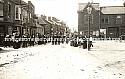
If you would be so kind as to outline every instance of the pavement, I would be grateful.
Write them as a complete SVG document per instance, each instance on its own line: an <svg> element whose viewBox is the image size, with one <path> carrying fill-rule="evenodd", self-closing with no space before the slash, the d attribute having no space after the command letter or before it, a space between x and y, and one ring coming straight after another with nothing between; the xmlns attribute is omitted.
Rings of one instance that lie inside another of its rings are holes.
<svg viewBox="0 0 125 79"><path fill-rule="evenodd" d="M93 45L95 46L93 47L92 47L90 51L86 50L88 49L83 49L79 47L70 47L72 46L66 44L56 45L46 44L48 45L41 45L33 47L23 48L18 49L8 48L4 48L5 52L0 53L0 79L46 79L125 79L125 48L125 42L113 41L94 41Z"/></svg>

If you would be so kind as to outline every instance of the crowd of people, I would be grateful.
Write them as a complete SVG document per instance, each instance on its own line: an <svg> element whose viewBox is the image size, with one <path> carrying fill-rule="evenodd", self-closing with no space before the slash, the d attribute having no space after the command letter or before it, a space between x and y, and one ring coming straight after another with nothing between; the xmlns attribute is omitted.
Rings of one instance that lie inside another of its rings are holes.
<svg viewBox="0 0 125 79"><path fill-rule="evenodd" d="M92 40L94 39L91 37L90 36L89 41L88 43L88 38L85 36L74 36L76 37L72 37L70 41L70 46L72 46L76 47L80 46L84 49L88 48L87 47L87 45L90 45L88 47L91 48L89 47L93 47Z"/></svg>
<svg viewBox="0 0 125 79"><path fill-rule="evenodd" d="M84 50L85 49L87 48L87 38L84 36L71 36L57 35L50 35L52 36L46 35L42 35L34 36L36 35L27 36L29 35L24 35L21 37L15 34L11 35L8 35L6 36L4 41L3 43L4 47L11 47L11 46L15 49L22 48L20 47L25 48L29 46L39 45L44 44L44 45L48 43L51 43L53 45L60 45L61 43L64 44L64 43L68 44L70 41L70 46L79 47L77 46L82 46ZM89 47L93 46L92 43L92 38L90 37L89 45L90 45Z"/></svg>
<svg viewBox="0 0 125 79"><path fill-rule="evenodd" d="M3 46L6 47L12 47L16 49L22 47L24 48L30 46L39 45L44 44L44 45L48 43L52 43L52 45L60 45L60 44L65 42L68 43L69 41L69 37L65 36L57 35L50 35L52 36L44 35L36 36L34 35L30 36L24 35L21 37L18 35L15 34L11 35L6 35L6 36L3 42Z"/></svg>

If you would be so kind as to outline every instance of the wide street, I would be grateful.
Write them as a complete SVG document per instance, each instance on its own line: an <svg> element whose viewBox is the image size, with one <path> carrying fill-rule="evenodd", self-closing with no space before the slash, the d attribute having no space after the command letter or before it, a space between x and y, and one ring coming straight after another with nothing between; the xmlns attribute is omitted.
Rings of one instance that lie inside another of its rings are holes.
<svg viewBox="0 0 125 79"><path fill-rule="evenodd" d="M45 45L37 45L33 47L23 48L18 49L8 48L4 48L4 51L0 51L0 79L125 79L125 42L113 41L94 41L93 43L94 47L92 47L91 51L87 51L87 49L83 49L80 47L72 47L69 45L68 44L54 45L49 44Z"/></svg>

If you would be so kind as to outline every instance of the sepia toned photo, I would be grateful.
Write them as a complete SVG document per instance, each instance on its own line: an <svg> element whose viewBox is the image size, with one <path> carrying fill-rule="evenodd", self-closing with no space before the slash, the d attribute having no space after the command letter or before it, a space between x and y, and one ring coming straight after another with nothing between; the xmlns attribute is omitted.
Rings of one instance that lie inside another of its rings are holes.
<svg viewBox="0 0 125 79"><path fill-rule="evenodd" d="M0 79L125 79L125 0L0 0Z"/></svg>

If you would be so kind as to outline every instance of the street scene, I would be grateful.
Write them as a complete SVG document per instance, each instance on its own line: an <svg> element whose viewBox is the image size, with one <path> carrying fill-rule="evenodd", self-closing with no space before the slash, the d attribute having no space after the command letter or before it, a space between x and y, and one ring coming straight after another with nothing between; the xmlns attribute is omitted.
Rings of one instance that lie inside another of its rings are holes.
<svg viewBox="0 0 125 79"><path fill-rule="evenodd" d="M2 52L0 56L1 61L0 62L0 79L36 79L34 78L41 79L124 79L125 77L125 66L124 68L125 62L125 57L124 59L125 52L124 48L125 46L125 42L113 41L93 41L94 43L93 42L94 47L89 51L87 49L83 49L79 47L73 47L68 44L54 45L49 44L45 45L41 45L33 47L23 48L18 49L14 50L13 48L4 48L4 51L0 51Z"/></svg>
<svg viewBox="0 0 125 79"><path fill-rule="evenodd" d="M0 79L125 79L125 0L77 0L19 0L0 0Z"/></svg>

